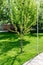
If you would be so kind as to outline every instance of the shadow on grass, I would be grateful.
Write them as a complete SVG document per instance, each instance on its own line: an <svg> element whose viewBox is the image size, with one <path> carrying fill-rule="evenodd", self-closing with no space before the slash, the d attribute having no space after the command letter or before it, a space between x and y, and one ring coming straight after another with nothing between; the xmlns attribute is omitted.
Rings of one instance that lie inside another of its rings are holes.
<svg viewBox="0 0 43 65"><path fill-rule="evenodd" d="M18 41L14 42L7 42L9 41L5 42L2 42L2 44L0 44L0 48L2 45L2 53L0 55L12 49L13 48L20 48L20 40L18 38ZM30 43L30 42L23 40L23 46Z"/></svg>
<svg viewBox="0 0 43 65"><path fill-rule="evenodd" d="M12 33L14 34L10 33L0 33L0 38L1 40L9 38L10 40L11 38L11 41L1 41L0 43L1 51L0 55L1 55L9 51L14 48L16 49L17 47L17 49L20 48L20 40L18 38L17 34ZM6 64L9 60L9 62L12 61L11 64L12 65L13 65L14 61L17 60L20 64L21 60L16 58L22 53L18 53L14 56L16 57L8 57L4 63L3 61L1 65L4 65L5 62ZM28 45L26 44L30 44L30 42L25 40L23 40L23 46ZM14 39L17 39L17 41L14 41ZM13 42L12 39L13 37ZM19 51L19 50L18 49L18 51Z"/></svg>
<svg viewBox="0 0 43 65"><path fill-rule="evenodd" d="M31 33L27 34L27 36L31 37L34 36L32 37L37 37L37 33Z"/></svg>
<svg viewBox="0 0 43 65"><path fill-rule="evenodd" d="M18 37L18 35L13 33L7 32L5 33L0 33L0 40L9 38L10 39L14 38L17 39Z"/></svg>
<svg viewBox="0 0 43 65"><path fill-rule="evenodd" d="M37 33L30 33L29 36L33 36L37 37ZM43 37L43 33L38 33L39 38L40 37Z"/></svg>
<svg viewBox="0 0 43 65"><path fill-rule="evenodd" d="M19 40L15 42L4 42L2 46L2 53L0 55L1 55L9 51L11 51L11 49L15 48L15 51L17 47L17 49L20 48L20 40ZM13 57L9 57L5 60L3 61L1 65L5 65L3 64L10 62L12 63L9 65L13 65L15 61L15 60L20 63L21 63L21 61L18 57L18 60L17 57L21 54L20 51L18 50L16 55ZM30 43L30 42L23 40L23 46ZM19 54L18 52L19 51Z"/></svg>
<svg viewBox="0 0 43 65"><path fill-rule="evenodd" d="M5 64L9 65L9 63L10 61L10 65L13 65L15 62L15 60L18 61L19 64L22 65L21 62L20 58L17 59L17 57L21 55L21 53L17 53L14 57L9 57L0 64L3 65Z"/></svg>

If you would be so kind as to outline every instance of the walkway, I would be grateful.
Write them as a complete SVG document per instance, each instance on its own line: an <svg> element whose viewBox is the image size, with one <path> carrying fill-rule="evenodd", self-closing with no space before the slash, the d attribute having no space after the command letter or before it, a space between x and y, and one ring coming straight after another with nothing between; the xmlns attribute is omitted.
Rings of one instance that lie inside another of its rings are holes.
<svg viewBox="0 0 43 65"><path fill-rule="evenodd" d="M0 30L0 32L9 32L6 30Z"/></svg>
<svg viewBox="0 0 43 65"><path fill-rule="evenodd" d="M43 53L40 53L40 54L31 60L23 64L24 65L43 65Z"/></svg>

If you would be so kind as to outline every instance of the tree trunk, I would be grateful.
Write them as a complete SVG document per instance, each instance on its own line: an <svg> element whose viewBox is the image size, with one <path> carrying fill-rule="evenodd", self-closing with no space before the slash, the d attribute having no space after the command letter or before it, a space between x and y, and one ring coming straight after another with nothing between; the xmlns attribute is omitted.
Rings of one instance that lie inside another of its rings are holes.
<svg viewBox="0 0 43 65"><path fill-rule="evenodd" d="M23 50L23 35L21 33L20 38L20 47L21 49L20 51L22 54Z"/></svg>
<svg viewBox="0 0 43 65"><path fill-rule="evenodd" d="M20 42L21 54L23 52L23 48L21 47L23 47L23 43L21 39Z"/></svg>

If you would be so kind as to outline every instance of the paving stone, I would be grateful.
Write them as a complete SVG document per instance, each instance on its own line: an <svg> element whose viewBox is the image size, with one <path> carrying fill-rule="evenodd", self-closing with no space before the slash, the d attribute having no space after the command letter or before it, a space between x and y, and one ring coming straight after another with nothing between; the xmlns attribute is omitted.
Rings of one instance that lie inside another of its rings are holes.
<svg viewBox="0 0 43 65"><path fill-rule="evenodd" d="M28 61L22 65L43 65L43 52L41 53L34 58L30 61Z"/></svg>

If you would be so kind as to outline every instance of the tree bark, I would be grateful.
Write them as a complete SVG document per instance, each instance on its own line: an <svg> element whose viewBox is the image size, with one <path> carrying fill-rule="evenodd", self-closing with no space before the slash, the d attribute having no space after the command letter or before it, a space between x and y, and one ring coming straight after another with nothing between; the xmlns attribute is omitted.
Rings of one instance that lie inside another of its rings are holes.
<svg viewBox="0 0 43 65"><path fill-rule="evenodd" d="M23 50L23 35L21 33L20 38L20 47L21 49L20 51L22 54Z"/></svg>
<svg viewBox="0 0 43 65"><path fill-rule="evenodd" d="M23 47L23 43L21 39L20 42L21 54L23 52L23 48L21 47Z"/></svg>

